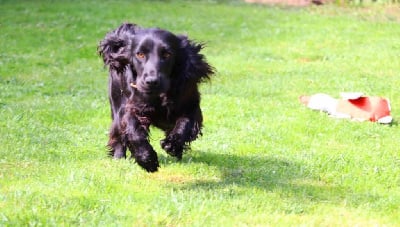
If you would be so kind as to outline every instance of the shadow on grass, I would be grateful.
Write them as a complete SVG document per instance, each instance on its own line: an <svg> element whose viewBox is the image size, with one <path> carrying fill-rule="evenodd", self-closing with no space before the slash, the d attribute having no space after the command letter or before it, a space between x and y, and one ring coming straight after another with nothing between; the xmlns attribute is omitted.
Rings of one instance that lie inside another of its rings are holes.
<svg viewBox="0 0 400 227"><path fill-rule="evenodd" d="M347 207L347 206L355 208L367 206L376 212L380 212L384 208L394 204L387 203L384 197L374 194L354 191L353 189L321 180L317 169L302 163L298 163L282 158L269 157L268 155L245 155L225 154L194 151L184 157L182 164L187 165L199 164L209 166L216 169L220 176L210 179L198 179L178 186L180 190L184 190L204 192L213 191L220 191L220 193L238 193L245 197L252 196L247 193L258 193L261 199L265 199L265 193L280 198L277 200L283 200L289 205L282 207L276 209L281 209L286 213L302 213L315 208L315 205Z"/></svg>
<svg viewBox="0 0 400 227"><path fill-rule="evenodd" d="M168 185L182 191L190 191L202 195L205 193L210 195L215 194L227 199L235 197L246 198L244 201L248 201L250 198L264 200L264 202L278 204L276 209L286 213L296 214L306 213L325 206L358 208L359 207L367 207L372 211L379 213L388 207L394 206L393 201L386 201L388 199L377 194L357 190L339 183L333 183L321 179L318 167L317 169L305 163L295 162L283 157L271 157L266 154L250 155L225 154L199 151L193 151L183 156L182 164L192 169L191 165L198 165L194 170L199 172L199 175L193 179L180 184L174 182ZM340 175L335 177L333 172L332 179L340 177ZM209 169L205 170L208 165Z"/></svg>
<svg viewBox="0 0 400 227"><path fill-rule="evenodd" d="M323 201L331 203L338 203L343 200L346 193L343 188L340 188L321 181L304 165L283 159L271 158L265 155L244 155L242 156L230 154L221 154L195 151L182 161L189 164L195 163L204 164L217 169L220 173L218 180L214 179L206 180L198 180L182 186L181 189L196 190L213 190L228 189L233 186L244 189L254 189L266 192L272 192L277 193L281 196L289 198L293 198L299 201Z"/></svg>

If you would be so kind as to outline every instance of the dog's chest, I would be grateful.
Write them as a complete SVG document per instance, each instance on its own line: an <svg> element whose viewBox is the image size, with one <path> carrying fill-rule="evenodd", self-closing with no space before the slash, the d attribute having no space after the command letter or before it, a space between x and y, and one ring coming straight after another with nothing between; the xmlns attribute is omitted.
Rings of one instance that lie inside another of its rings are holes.
<svg viewBox="0 0 400 227"><path fill-rule="evenodd" d="M173 107L168 105L162 105L160 101L156 103L139 105L136 106L135 110L135 114L139 121L147 122L148 125L152 125L161 129L166 130L170 130L174 125L175 121L173 111Z"/></svg>

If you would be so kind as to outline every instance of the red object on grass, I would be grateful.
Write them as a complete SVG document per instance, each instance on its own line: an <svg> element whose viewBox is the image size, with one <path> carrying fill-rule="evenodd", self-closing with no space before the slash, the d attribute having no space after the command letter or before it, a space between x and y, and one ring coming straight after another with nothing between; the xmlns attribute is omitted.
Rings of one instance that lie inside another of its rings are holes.
<svg viewBox="0 0 400 227"><path fill-rule="evenodd" d="M355 120L362 121L368 120L373 122L377 122L387 124L392 122L392 118L390 114L391 109L389 100L384 98L378 97L365 96L361 93L341 93L342 99L335 99L325 94L317 94L309 96L301 96L299 101L311 109L323 111L329 114L334 117L341 118L350 118Z"/></svg>

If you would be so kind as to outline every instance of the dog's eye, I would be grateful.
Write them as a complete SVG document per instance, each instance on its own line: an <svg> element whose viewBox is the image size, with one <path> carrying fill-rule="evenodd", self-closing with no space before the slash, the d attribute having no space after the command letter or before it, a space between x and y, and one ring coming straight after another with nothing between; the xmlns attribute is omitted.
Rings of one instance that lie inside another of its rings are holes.
<svg viewBox="0 0 400 227"><path fill-rule="evenodd" d="M138 52L137 54L136 52L136 57L139 59L144 59L145 58L145 54L142 52Z"/></svg>
<svg viewBox="0 0 400 227"><path fill-rule="evenodd" d="M162 55L163 59L167 59L171 57L171 53L167 52L163 52Z"/></svg>

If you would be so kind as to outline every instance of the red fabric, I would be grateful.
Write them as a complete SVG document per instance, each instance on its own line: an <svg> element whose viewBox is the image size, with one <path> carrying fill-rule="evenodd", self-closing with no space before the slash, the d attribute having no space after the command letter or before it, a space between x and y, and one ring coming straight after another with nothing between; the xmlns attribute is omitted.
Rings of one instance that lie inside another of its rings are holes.
<svg viewBox="0 0 400 227"><path fill-rule="evenodd" d="M346 99L339 100L337 108L337 112L348 114L353 118L360 119L369 120L374 122L385 116L390 116L390 108L389 104L387 100L379 97L361 97L357 99L350 99L346 100Z"/></svg>

